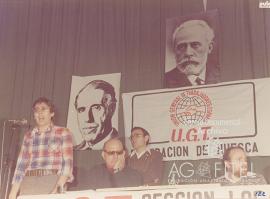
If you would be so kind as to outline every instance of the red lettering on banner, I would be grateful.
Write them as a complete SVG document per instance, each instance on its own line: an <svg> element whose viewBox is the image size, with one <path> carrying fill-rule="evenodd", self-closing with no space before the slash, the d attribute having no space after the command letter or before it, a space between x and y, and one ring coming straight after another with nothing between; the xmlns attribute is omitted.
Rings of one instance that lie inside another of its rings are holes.
<svg viewBox="0 0 270 199"><path fill-rule="evenodd" d="M198 141L197 136L197 132L196 128L191 128L193 129L189 129L187 132L186 137L187 141Z"/></svg>
<svg viewBox="0 0 270 199"><path fill-rule="evenodd" d="M179 129L178 134L178 138L176 139L177 134L176 129L173 129L171 139L171 141L176 142L183 140L182 139L182 129Z"/></svg>
<svg viewBox="0 0 270 199"><path fill-rule="evenodd" d="M207 133L209 132L207 131L211 129L211 127L209 126L205 127L201 127L202 135L202 140L208 140L209 139L207 135L209 135Z"/></svg>
<svg viewBox="0 0 270 199"><path fill-rule="evenodd" d="M169 115L172 122L177 127L181 125L181 124L186 125L194 125L198 124L202 122L206 123L211 118L213 114L213 110L212 103L209 97L204 92L197 90L188 90L181 93L173 99L169 109Z"/></svg>
<svg viewBox="0 0 270 199"><path fill-rule="evenodd" d="M213 127L209 126L204 126L206 127L197 128L193 128L189 129L185 132L184 133L184 129L172 129L171 136L171 141L174 142L183 142L187 141L188 142L196 142L201 140L202 141L209 140L208 133L211 129Z"/></svg>
<svg viewBox="0 0 270 199"><path fill-rule="evenodd" d="M178 103L182 98L179 96L177 96L172 103L170 108L170 112L173 113L177 110L176 109Z"/></svg>

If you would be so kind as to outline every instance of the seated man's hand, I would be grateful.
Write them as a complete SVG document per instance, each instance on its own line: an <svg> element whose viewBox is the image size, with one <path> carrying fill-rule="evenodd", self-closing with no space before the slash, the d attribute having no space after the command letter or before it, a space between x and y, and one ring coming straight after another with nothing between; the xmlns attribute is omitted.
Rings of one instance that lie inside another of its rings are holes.
<svg viewBox="0 0 270 199"><path fill-rule="evenodd" d="M116 173L124 169L125 165L125 158L124 154L122 154L118 156L118 159L116 163L113 168L114 172L115 173Z"/></svg>

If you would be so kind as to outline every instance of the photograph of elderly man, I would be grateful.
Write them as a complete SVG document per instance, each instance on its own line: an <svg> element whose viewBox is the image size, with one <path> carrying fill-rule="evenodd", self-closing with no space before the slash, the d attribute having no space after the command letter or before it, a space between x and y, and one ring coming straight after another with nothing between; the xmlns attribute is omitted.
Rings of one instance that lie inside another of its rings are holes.
<svg viewBox="0 0 270 199"><path fill-rule="evenodd" d="M167 24L167 28L171 28L172 30L166 32L172 32L169 34L167 34L167 41L170 40L166 43L171 47L167 47L166 56L166 63L171 64L175 63L173 69L171 65L165 67L166 72L165 75L165 88L172 88L190 86L208 84L216 83L220 82L220 72L217 63L213 63L208 57L213 53L215 45L215 31L210 25L208 21L204 19L191 19L182 21L179 25L176 21L177 27L172 28L171 22ZM170 59L168 49L171 49L171 57L175 60L171 61L167 61ZM168 20L170 22L173 20Z"/></svg>

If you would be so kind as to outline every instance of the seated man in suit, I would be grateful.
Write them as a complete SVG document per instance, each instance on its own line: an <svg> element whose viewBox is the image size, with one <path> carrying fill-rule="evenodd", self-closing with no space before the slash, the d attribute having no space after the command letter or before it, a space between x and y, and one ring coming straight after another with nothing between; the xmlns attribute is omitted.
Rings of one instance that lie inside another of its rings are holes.
<svg viewBox="0 0 270 199"><path fill-rule="evenodd" d="M213 181L215 183L219 183L224 186L233 185L258 185L267 184L264 177L262 175L250 172L248 172L248 164L247 157L243 149L243 148L236 146L238 147L231 147L227 149L224 153L223 158L225 169L225 175L218 178Z"/></svg>
<svg viewBox="0 0 270 199"><path fill-rule="evenodd" d="M199 85L219 82L219 68L210 64L212 63L207 63L208 59L208 55L212 52L213 48L214 30L203 20L188 20L183 23L178 27L177 27L173 33L172 40L173 49L175 56L176 63L176 67L170 71L165 74L165 87L170 88L189 86L195 85Z"/></svg>
<svg viewBox="0 0 270 199"><path fill-rule="evenodd" d="M143 185L142 177L141 177L140 173L133 169L132 169L125 164L126 152L124 146L122 142L119 138L113 138L105 142L102 153L102 157L105 163L100 165L95 166L92 168L88 177L88 184L90 189L110 188L127 187L131 187Z"/></svg>

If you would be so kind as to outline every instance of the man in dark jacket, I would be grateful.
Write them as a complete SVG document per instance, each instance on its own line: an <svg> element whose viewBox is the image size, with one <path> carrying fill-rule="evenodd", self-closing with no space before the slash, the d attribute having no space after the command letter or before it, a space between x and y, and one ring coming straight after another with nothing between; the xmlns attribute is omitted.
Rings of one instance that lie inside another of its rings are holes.
<svg viewBox="0 0 270 199"><path fill-rule="evenodd" d="M128 165L132 168L138 171L142 174L144 182L144 185L160 185L162 181L163 170L164 166L162 159L163 159L162 154L158 151L149 148L148 146L150 138L150 134L144 128L140 127L134 127L131 131L131 137L130 137L132 145L134 150L133 150L128 159Z"/></svg>
<svg viewBox="0 0 270 199"><path fill-rule="evenodd" d="M90 189L110 188L125 187L133 187L143 185L142 177L141 177L140 173L133 169L132 169L125 164L126 151L122 142L119 138L113 138L105 142L102 153L102 157L105 162L105 164L98 165L92 168L89 175L88 180L88 184Z"/></svg>

